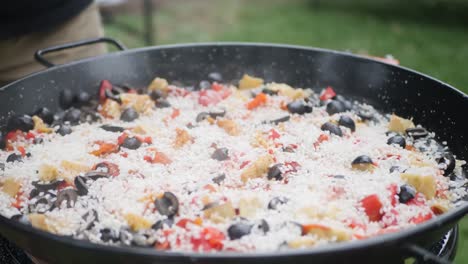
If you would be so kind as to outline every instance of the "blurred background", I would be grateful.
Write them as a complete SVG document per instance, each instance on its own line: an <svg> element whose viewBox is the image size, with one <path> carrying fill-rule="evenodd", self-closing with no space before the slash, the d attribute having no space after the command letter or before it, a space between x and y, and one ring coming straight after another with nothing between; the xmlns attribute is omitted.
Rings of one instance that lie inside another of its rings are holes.
<svg viewBox="0 0 468 264"><path fill-rule="evenodd" d="M218 41L239 41L284 43L319 47L377 56L393 55L403 66L415 69L444 81L468 94L468 0L381 0L377 1L367 0L194 0L187 1L179 0L105 0L98 1L104 22L106 35L120 40L131 48L176 43ZM456 263L468 263L468 218L461 222L461 236Z"/></svg>

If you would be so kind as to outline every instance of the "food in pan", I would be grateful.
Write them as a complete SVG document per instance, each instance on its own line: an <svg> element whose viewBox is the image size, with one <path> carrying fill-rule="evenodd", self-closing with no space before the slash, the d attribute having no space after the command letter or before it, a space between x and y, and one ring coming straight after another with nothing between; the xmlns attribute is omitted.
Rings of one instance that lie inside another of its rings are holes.
<svg viewBox="0 0 468 264"><path fill-rule="evenodd" d="M434 134L417 125L417 121L401 117L396 114L381 114L372 107L335 93L331 86L321 90L293 88L287 84L265 83L263 79L244 75L237 87L223 82L219 73L209 75L210 81L203 81L193 87L170 84L164 78L156 78L146 87L138 89L102 81L96 98L87 92L63 90L59 99L63 112L54 114L44 107L29 115L11 116L0 140L0 213L4 216L45 231L97 243L121 246L151 247L157 250L212 252L217 251L256 252L306 248L347 241L359 240L408 228L429 220L452 209L466 193L461 165L465 163L452 155L444 143L436 142Z"/></svg>

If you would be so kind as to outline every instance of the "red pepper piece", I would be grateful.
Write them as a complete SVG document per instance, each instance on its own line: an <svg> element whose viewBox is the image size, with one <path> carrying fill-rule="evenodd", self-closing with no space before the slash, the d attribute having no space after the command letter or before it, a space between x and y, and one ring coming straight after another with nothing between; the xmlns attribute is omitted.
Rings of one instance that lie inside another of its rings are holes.
<svg viewBox="0 0 468 264"><path fill-rule="evenodd" d="M380 221L384 215L380 212L382 208L382 204L377 194L373 194L368 196L367 196L360 201L361 205L364 209L370 221Z"/></svg>
<svg viewBox="0 0 468 264"><path fill-rule="evenodd" d="M322 91L319 98L321 99L319 100L325 101L331 99L337 95L336 93L331 86L328 86L327 88Z"/></svg>
<svg viewBox="0 0 468 264"><path fill-rule="evenodd" d="M99 91L99 97L100 103L104 103L105 99L106 101L106 96L105 91L108 90L112 90L113 85L107 80L102 80L100 84Z"/></svg>

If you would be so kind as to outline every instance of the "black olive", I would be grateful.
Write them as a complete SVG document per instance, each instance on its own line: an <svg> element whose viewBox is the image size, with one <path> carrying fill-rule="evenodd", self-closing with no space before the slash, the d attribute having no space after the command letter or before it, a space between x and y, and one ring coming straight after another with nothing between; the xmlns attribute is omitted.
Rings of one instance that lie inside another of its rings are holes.
<svg viewBox="0 0 468 264"><path fill-rule="evenodd" d="M212 179L213 182L219 185L225 180L226 176L224 173L222 174L221 174L217 176Z"/></svg>
<svg viewBox="0 0 468 264"><path fill-rule="evenodd" d="M278 93L278 91L275 91L270 89L264 88L263 90L262 88L262 93L272 96L273 95L277 95Z"/></svg>
<svg viewBox="0 0 468 264"><path fill-rule="evenodd" d="M4 149L6 146L6 139L2 132L0 130L0 149Z"/></svg>
<svg viewBox="0 0 468 264"><path fill-rule="evenodd" d="M393 165L395 166L391 166L389 170L391 174L392 173L396 171L399 172L401 172L401 173L405 171L405 169L404 169L399 166Z"/></svg>
<svg viewBox="0 0 468 264"><path fill-rule="evenodd" d="M11 116L8 120L7 125L6 127L7 131L11 131L20 130L24 132L28 132L28 131L33 129L34 127L34 123L30 115L15 115L15 116Z"/></svg>
<svg viewBox="0 0 468 264"><path fill-rule="evenodd" d="M106 131L111 132L122 132L126 129L125 128L117 126L107 125L102 125L100 128Z"/></svg>
<svg viewBox="0 0 468 264"><path fill-rule="evenodd" d="M287 203L289 200L288 198L280 196L281 197L274 197L268 204L268 209L275 210L277 210L279 206L280 206Z"/></svg>
<svg viewBox="0 0 468 264"><path fill-rule="evenodd" d="M354 159L351 164L353 168L360 170L366 170L370 169L373 164L373 162L371 158L369 156L365 155L361 155Z"/></svg>
<svg viewBox="0 0 468 264"><path fill-rule="evenodd" d="M70 108L72 109L67 110L63 117L63 121L66 122L70 122L70 124L75 125L79 124L81 115L81 111L80 110L75 108Z"/></svg>
<svg viewBox="0 0 468 264"><path fill-rule="evenodd" d="M90 171L92 172L88 172L83 176L87 179L96 180L102 178L109 178L111 176L108 172L104 171ZM96 168L99 168L97 165Z"/></svg>
<svg viewBox="0 0 468 264"><path fill-rule="evenodd" d="M159 108L166 108L171 107L171 105L167 100L163 99L158 99L155 103L156 107Z"/></svg>
<svg viewBox="0 0 468 264"><path fill-rule="evenodd" d="M111 90L107 89L106 88L105 93L106 98L110 99L117 102L117 103L121 104L122 102L122 101L118 93L116 94L114 94L115 89Z"/></svg>
<svg viewBox="0 0 468 264"><path fill-rule="evenodd" d="M456 163L454 156L449 152L444 152L441 157L436 158L437 163L438 161L439 166L444 172L444 176L448 176L454 171Z"/></svg>
<svg viewBox="0 0 468 264"><path fill-rule="evenodd" d="M270 228L268 222L267 224L266 220L262 219L257 223L256 222L255 227L259 230L265 234L269 232Z"/></svg>
<svg viewBox="0 0 468 264"><path fill-rule="evenodd" d="M281 180L283 179L282 172L280 168L281 168L282 164L276 164L274 165L268 169L267 178L270 180Z"/></svg>
<svg viewBox="0 0 468 264"><path fill-rule="evenodd" d="M156 101L160 99L165 97L166 95L160 90L155 90L150 93L150 98L154 101Z"/></svg>
<svg viewBox="0 0 468 264"><path fill-rule="evenodd" d="M6 160L7 163L16 162L22 162L23 160L23 158L21 154L20 154L13 153L9 155Z"/></svg>
<svg viewBox="0 0 468 264"><path fill-rule="evenodd" d="M45 196L41 196L43 197L38 197L35 203L30 205L29 206L29 211L32 213L38 213L42 214L54 208L54 204L51 200L51 199Z"/></svg>
<svg viewBox="0 0 468 264"><path fill-rule="evenodd" d="M272 120L269 122L276 125L280 123L289 121L290 120L290 116L289 115L273 120Z"/></svg>
<svg viewBox="0 0 468 264"><path fill-rule="evenodd" d="M215 150L211 156L211 158L219 161L223 161L229 159L228 150L227 148L219 148Z"/></svg>
<svg viewBox="0 0 468 264"><path fill-rule="evenodd" d="M91 96L88 92L84 91L79 91L75 98L76 105L80 107L89 104L90 100L91 100Z"/></svg>
<svg viewBox="0 0 468 264"><path fill-rule="evenodd" d="M85 122L95 122L101 119L101 117L95 109L91 107L86 106L82 106L81 109L82 113L80 117L80 121L84 123Z"/></svg>
<svg viewBox="0 0 468 264"><path fill-rule="evenodd" d="M155 206L158 211L161 215L172 216L176 215L178 212L179 206L179 202L177 198L173 193L169 192L165 192L161 198L157 198L155 201Z"/></svg>
<svg viewBox="0 0 468 264"><path fill-rule="evenodd" d="M157 230L164 229L165 225L166 226L170 228L174 223L174 219L171 217L161 220L159 220L154 224L153 224L151 228L154 230Z"/></svg>
<svg viewBox="0 0 468 264"><path fill-rule="evenodd" d="M76 176L74 180L75 187L77 188L77 193L79 196L83 196L88 194L88 187L86 184L86 177L80 176Z"/></svg>
<svg viewBox="0 0 468 264"><path fill-rule="evenodd" d="M286 105L289 111L289 112L294 113L301 115L307 113L311 113L313 110L312 106L309 105L304 103L303 101L293 101Z"/></svg>
<svg viewBox="0 0 468 264"><path fill-rule="evenodd" d="M57 195L57 198L55 202L55 206L60 209L60 205L62 204L62 202L66 201L66 204L67 208L71 208L75 205L78 195L77 191L73 189L64 189L60 191L59 191Z"/></svg>
<svg viewBox="0 0 468 264"><path fill-rule="evenodd" d="M331 134L337 135L337 136L341 137L343 135L340 127L330 122L326 122L321 126L321 130L323 131L327 131Z"/></svg>
<svg viewBox="0 0 468 264"><path fill-rule="evenodd" d="M56 190L58 186L59 186L65 182L62 180L54 180L54 181L47 183L42 183L38 181L36 181L32 182L32 185L37 189L42 192L45 192L51 190Z"/></svg>
<svg viewBox="0 0 468 264"><path fill-rule="evenodd" d="M387 144L390 145L398 145L403 148L407 147L406 146L406 142L405 138L399 135L396 135L391 137L387 140Z"/></svg>
<svg viewBox="0 0 468 264"><path fill-rule="evenodd" d="M44 142L43 138L37 137L33 139L33 144L37 144L35 145L39 144L42 144Z"/></svg>
<svg viewBox="0 0 468 264"><path fill-rule="evenodd" d="M239 239L242 237L251 233L252 226L253 225L241 222L240 222L238 223L232 224L227 230L228 235L231 240L234 240Z"/></svg>
<svg viewBox="0 0 468 264"><path fill-rule="evenodd" d="M346 111L346 109L342 102L333 100L329 102L326 107L326 112L330 115L337 114L335 113L340 113Z"/></svg>
<svg viewBox="0 0 468 264"><path fill-rule="evenodd" d="M212 72L208 74L208 78L213 81L220 82L224 81L223 80L223 77L222 77L221 73L217 72Z"/></svg>
<svg viewBox="0 0 468 264"><path fill-rule="evenodd" d="M197 86L197 90L204 90L209 89L211 88L211 84L210 82L206 80L203 80L199 82Z"/></svg>
<svg viewBox="0 0 468 264"><path fill-rule="evenodd" d="M119 241L119 237L117 233L117 232L112 229L108 228L104 228L100 230L101 238L102 241L105 242L111 242L109 241L115 242Z"/></svg>
<svg viewBox="0 0 468 264"><path fill-rule="evenodd" d="M71 107L74 101L74 95L71 89L64 89L60 92L59 99L59 103L62 109L67 109Z"/></svg>
<svg viewBox="0 0 468 264"><path fill-rule="evenodd" d="M348 117L350 116L342 115L344 116L341 116L338 122L339 125L345 127L349 128L354 133L356 128L355 123L352 118Z"/></svg>
<svg viewBox="0 0 468 264"><path fill-rule="evenodd" d="M353 104L349 101L345 99L342 95L337 95L332 99L340 102L341 102L345 109L345 111L347 111L352 110L353 106Z"/></svg>
<svg viewBox="0 0 468 264"><path fill-rule="evenodd" d="M344 179L347 178L343 175L334 175L333 178L338 179Z"/></svg>
<svg viewBox="0 0 468 264"><path fill-rule="evenodd" d="M418 127L414 128L409 128L405 131L407 135L414 139L417 139L422 138L428 136L428 131L423 128Z"/></svg>
<svg viewBox="0 0 468 264"><path fill-rule="evenodd" d="M96 222L99 221L98 214L96 210L92 209L86 213L82 216L82 218L84 221L84 230L88 230L92 229L95 225Z"/></svg>
<svg viewBox="0 0 468 264"><path fill-rule="evenodd" d="M215 111L210 111L209 114L210 117L214 119L218 118L219 117L224 117L226 113L226 109L219 109Z"/></svg>
<svg viewBox="0 0 468 264"><path fill-rule="evenodd" d="M282 151L284 152L293 153L295 152L294 148L290 146L284 146L286 147L282 147Z"/></svg>
<svg viewBox="0 0 468 264"><path fill-rule="evenodd" d="M63 136L70 134L73 132L71 126L68 124L61 124L56 132L57 133Z"/></svg>
<svg viewBox="0 0 468 264"><path fill-rule="evenodd" d="M400 191L398 195L400 204L401 203L405 203L405 204L409 201L414 198L416 194L416 191L412 186L405 184L401 186L400 187Z"/></svg>
<svg viewBox="0 0 468 264"><path fill-rule="evenodd" d="M135 150L139 148L142 144L142 142L138 139L135 137L126 137L124 141L121 146L125 148Z"/></svg>
<svg viewBox="0 0 468 264"><path fill-rule="evenodd" d="M23 224L29 225L31 224L29 220L28 216L21 214L16 214L18 215L14 215L10 218L13 220L19 222Z"/></svg>
<svg viewBox="0 0 468 264"><path fill-rule="evenodd" d="M35 110L34 115L35 115L41 118L45 123L50 125L51 124L54 122L54 115L48 108L44 107L41 108L39 108L36 112Z"/></svg>
<svg viewBox="0 0 468 264"><path fill-rule="evenodd" d="M0 162L0 172L3 172L5 169L5 164Z"/></svg>
<svg viewBox="0 0 468 264"><path fill-rule="evenodd" d="M132 107L129 107L124 110L121 115L120 120L127 122L131 122L140 117L139 116L138 112Z"/></svg>
<svg viewBox="0 0 468 264"><path fill-rule="evenodd" d="M35 189L32 189L29 195L29 199L31 199L35 197L36 197L41 193L38 189L34 188Z"/></svg>
<svg viewBox="0 0 468 264"><path fill-rule="evenodd" d="M202 112L198 114L196 118L196 122L200 122L206 119L209 115L210 114L206 112Z"/></svg>

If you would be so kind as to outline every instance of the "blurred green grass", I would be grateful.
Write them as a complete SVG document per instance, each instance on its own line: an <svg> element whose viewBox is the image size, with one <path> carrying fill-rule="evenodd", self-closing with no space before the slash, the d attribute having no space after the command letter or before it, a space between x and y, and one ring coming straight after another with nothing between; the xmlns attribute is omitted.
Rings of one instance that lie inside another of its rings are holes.
<svg viewBox="0 0 468 264"><path fill-rule="evenodd" d="M383 0L377 3L364 0L356 1L330 1L316 5L314 1L263 1L259 0L251 1L234 0L218 1L197 0L199 1L175 1L161 6L155 16L155 31L158 44L189 42L224 41L241 41L285 43L319 47L382 56L390 54L399 59L402 65L435 77L456 87L468 94L468 38L467 1L446 1L447 5L427 3ZM142 39L123 31L116 24L105 25L106 34L121 40L130 47L140 47L145 45ZM460 222L460 239L456 263L468 263L468 218ZM137 15L118 15L115 20L141 29L141 18Z"/></svg>

